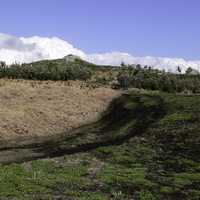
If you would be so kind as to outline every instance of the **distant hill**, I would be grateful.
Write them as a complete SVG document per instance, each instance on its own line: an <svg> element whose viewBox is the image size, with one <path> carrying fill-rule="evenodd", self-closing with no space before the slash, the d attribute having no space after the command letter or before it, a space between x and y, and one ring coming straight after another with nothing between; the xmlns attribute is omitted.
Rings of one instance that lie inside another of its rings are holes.
<svg viewBox="0 0 200 200"><path fill-rule="evenodd" d="M89 82L93 84L100 85L110 86L116 89L139 88L139 89L158 90L166 92L182 93L180 92L189 93L200 93L200 74L192 68L188 68L185 74L183 74L181 68L177 67L178 72L175 74L162 71L154 69L150 66L132 65L126 65L122 62L121 67L96 65L88 62L75 55L68 55L61 59L49 60L44 60L26 64L14 64L10 66L5 65L2 61L0 64L0 78L22 79L37 80L53 80L55 81L60 80L64 81L73 80L83 80Z"/></svg>

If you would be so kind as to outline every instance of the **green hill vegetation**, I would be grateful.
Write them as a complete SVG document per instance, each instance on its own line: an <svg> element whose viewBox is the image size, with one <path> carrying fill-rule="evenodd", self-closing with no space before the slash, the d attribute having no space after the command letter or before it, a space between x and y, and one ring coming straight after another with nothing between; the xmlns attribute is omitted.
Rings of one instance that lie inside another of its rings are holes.
<svg viewBox="0 0 200 200"><path fill-rule="evenodd" d="M50 60L45 60L31 63L27 64L14 64L7 66L4 62L0 62L0 78L20 79L41 80L60 80L64 81L71 80L82 80L96 84L111 85L116 89L123 88L127 89L132 87L141 89L154 90L158 90L166 92L170 92L179 93L183 92L188 93L200 93L200 74L196 71L189 67L186 71L186 73L181 73L181 68L177 66L177 72L176 74L158 70L154 69L149 66L141 67L141 65L128 65L122 64L121 67L109 66L99 66L85 61L73 55L69 55L62 59Z"/></svg>
<svg viewBox="0 0 200 200"><path fill-rule="evenodd" d="M107 110L97 122L89 124L72 131L71 134L63 134L62 138L57 138L37 144L27 145L19 143L13 146L1 147L0 156L5 155L9 156L12 151L17 152L21 155L21 160L14 157L11 160L19 162L33 160L26 163L5 165L0 167L0 196L9 199L45 199L104 200L129 200L133 199L140 200L198 200L200 195L200 136L199 132L200 114L200 96L194 95L185 95L139 90L135 89L126 93L118 98L114 99ZM35 160L38 158L49 158L44 160Z"/></svg>
<svg viewBox="0 0 200 200"><path fill-rule="evenodd" d="M74 80L78 79L85 80L91 77L91 71L90 66L91 68L92 64L86 63L81 60L77 60L73 62L68 62L67 63L65 59L60 59L56 60L45 60L36 62L29 64L13 64L10 66L8 66L3 63L1 63L0 73L0 77L3 78L3 77L15 79L21 79L40 80Z"/></svg>

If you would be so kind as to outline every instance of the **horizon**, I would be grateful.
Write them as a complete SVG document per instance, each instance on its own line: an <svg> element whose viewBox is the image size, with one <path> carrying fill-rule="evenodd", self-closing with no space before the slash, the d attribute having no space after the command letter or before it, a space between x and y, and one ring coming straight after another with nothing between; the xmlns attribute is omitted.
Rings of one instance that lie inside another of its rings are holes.
<svg viewBox="0 0 200 200"><path fill-rule="evenodd" d="M112 64L117 65L122 61L128 64L147 64L173 71L178 64L184 68L188 66L199 70L200 60L200 53L199 37L200 29L198 26L198 21L200 14L198 11L200 4L199 0L186 1L178 0L174 1L170 0L166 2L158 0L133 0L117 1L112 0L108 1L87 0L83 2L79 0L71 1L60 0L59 3L54 0L50 1L44 0L42 2L38 0L28 2L24 0L19 1L3 0L1 3L2 11L0 14L1 30L0 41L0 59L7 62L20 61L24 61L28 62L46 58L52 59L62 57L64 53L71 54L75 51L77 55L81 55L98 64ZM49 38L49 43L46 47L43 40ZM50 52L49 47L57 49L54 53ZM39 40L35 41L32 36L38 36ZM55 42L55 36L59 41Z"/></svg>

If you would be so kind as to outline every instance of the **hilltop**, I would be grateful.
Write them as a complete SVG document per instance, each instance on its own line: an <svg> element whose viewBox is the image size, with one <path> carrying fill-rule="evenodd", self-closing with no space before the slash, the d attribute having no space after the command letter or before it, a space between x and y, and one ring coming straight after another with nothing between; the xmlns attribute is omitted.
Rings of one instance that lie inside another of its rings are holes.
<svg viewBox="0 0 200 200"><path fill-rule="evenodd" d="M183 73L181 67L177 66L177 73L171 73L155 69L151 66L141 66L140 64L134 65L127 65L123 63L119 66L108 66L96 65L83 60L75 55L69 55L61 59L49 60L44 60L32 63L14 64L7 66L4 62L0 62L0 78L18 79L35 80L39 80L43 81L47 80L60 81L79 80L88 82L96 85L111 86L116 89L124 88L125 89L129 88L133 88L153 90L157 90L166 92L183 93L200 93L200 76L199 72L189 67L188 68L185 73Z"/></svg>

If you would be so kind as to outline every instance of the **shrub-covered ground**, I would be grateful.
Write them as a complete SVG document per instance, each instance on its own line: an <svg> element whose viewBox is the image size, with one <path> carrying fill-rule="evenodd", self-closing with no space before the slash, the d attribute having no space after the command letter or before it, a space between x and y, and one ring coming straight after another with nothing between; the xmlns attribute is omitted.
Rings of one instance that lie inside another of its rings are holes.
<svg viewBox="0 0 200 200"><path fill-rule="evenodd" d="M93 65L91 64L78 59L72 62L67 62L66 59L59 59L55 60L44 60L28 64L13 64L9 66L2 62L0 64L0 77L3 78L8 77L6 78L20 79L41 80L78 80L76 79L82 80L86 80L90 78L92 74L92 69Z"/></svg>
<svg viewBox="0 0 200 200"><path fill-rule="evenodd" d="M114 100L102 118L98 122L79 128L72 137L65 137L60 141L50 143L43 147L33 149L37 154L37 151L52 158L32 161L19 164L2 165L0 168L0 197L6 199L53 199L86 200L130 200L134 199L143 200L198 200L200 196L200 136L199 132L200 114L200 96L187 96L162 93L156 92L136 91L132 91ZM20 149L31 148L31 146L20 146L14 150L20 154Z"/></svg>
<svg viewBox="0 0 200 200"><path fill-rule="evenodd" d="M55 81L80 80L94 83L97 85L112 85L114 89L125 88L135 88L151 90L157 90L165 92L178 93L200 93L200 76L199 72L189 67L184 74L179 66L177 68L177 72L176 74L163 71L155 69L150 66L132 65L127 65L123 64L121 67L117 66L108 66L96 65L88 62L76 57L72 60L68 59L74 55L69 55L62 59L48 60L44 60L26 64L27 63L19 64L13 64L9 66L4 62L0 62L0 78L18 79L39 80L51 80Z"/></svg>

